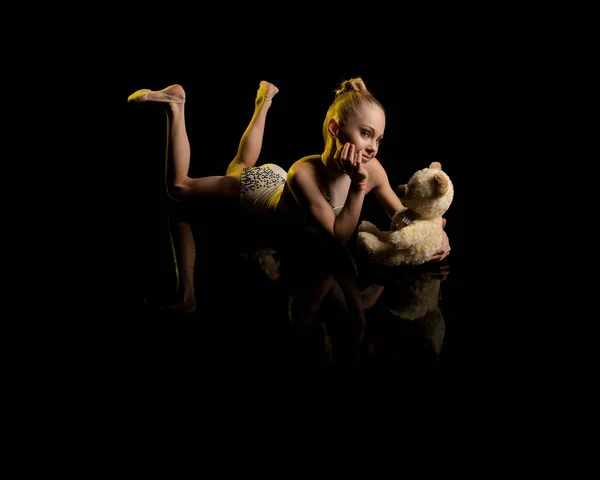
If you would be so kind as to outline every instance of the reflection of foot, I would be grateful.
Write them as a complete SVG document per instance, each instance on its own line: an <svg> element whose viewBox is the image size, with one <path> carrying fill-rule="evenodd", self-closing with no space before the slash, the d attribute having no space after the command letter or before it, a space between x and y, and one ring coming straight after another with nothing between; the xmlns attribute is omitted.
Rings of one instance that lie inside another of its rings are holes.
<svg viewBox="0 0 600 480"><path fill-rule="evenodd" d="M128 103L140 103L155 102L168 103L183 104L185 101L185 92L182 86L177 84L175 84L158 91L154 91L147 89L142 89L135 92L128 97Z"/></svg>
<svg viewBox="0 0 600 480"><path fill-rule="evenodd" d="M196 302L194 297L190 299L182 299L179 303L172 305L160 307L162 311L168 312L184 316L192 316L196 311Z"/></svg>
<svg viewBox="0 0 600 480"><path fill-rule="evenodd" d="M257 94L256 101L256 105L259 106L267 100L270 100L278 93L279 89L273 84L263 80L260 84Z"/></svg>

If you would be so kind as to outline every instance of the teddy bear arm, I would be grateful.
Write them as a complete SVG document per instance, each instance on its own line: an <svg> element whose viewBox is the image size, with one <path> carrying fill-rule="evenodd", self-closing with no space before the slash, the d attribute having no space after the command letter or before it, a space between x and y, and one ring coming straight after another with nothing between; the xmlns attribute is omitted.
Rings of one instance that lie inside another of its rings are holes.
<svg viewBox="0 0 600 480"><path fill-rule="evenodd" d="M364 220L359 224L358 228L358 232L364 232L362 231L368 232L377 236L379 236L380 231L378 227L374 224L373 223L366 220Z"/></svg>

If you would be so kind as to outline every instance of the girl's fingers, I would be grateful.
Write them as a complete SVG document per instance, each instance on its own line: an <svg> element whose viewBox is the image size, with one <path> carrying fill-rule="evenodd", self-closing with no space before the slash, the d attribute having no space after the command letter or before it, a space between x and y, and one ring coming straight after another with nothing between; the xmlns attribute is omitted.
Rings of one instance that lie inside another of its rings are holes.
<svg viewBox="0 0 600 480"><path fill-rule="evenodd" d="M342 159L346 159L348 155L349 147L350 149L350 145L351 144L348 143L344 144L342 152Z"/></svg>
<svg viewBox="0 0 600 480"><path fill-rule="evenodd" d="M341 145L337 150L335 155L334 158L336 165L340 171L344 171L344 162L343 158L344 152L346 145Z"/></svg>
<svg viewBox="0 0 600 480"><path fill-rule="evenodd" d="M355 169L357 164L356 163L356 148L354 144L350 144L350 146L348 152L348 158L350 161L352 169Z"/></svg>

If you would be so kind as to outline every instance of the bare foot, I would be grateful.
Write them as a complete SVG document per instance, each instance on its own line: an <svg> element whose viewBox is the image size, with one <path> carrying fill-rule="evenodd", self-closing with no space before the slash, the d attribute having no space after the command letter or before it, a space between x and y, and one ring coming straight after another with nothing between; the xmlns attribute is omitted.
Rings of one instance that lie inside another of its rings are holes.
<svg viewBox="0 0 600 480"><path fill-rule="evenodd" d="M260 84L257 94L256 101L256 106L259 107L267 101L271 101L274 96L278 93L279 89L273 84L263 80Z"/></svg>

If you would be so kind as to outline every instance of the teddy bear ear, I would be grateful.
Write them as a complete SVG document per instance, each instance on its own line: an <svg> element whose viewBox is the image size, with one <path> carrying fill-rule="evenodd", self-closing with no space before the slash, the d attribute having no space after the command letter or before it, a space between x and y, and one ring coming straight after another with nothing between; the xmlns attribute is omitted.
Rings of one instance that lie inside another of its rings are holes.
<svg viewBox="0 0 600 480"><path fill-rule="evenodd" d="M436 169L441 169L441 163L436 161L435 161L430 164L429 168Z"/></svg>
<svg viewBox="0 0 600 480"><path fill-rule="evenodd" d="M447 177L441 173L436 173L432 180L435 184L435 190L438 197L443 197L448 192L449 188L449 181Z"/></svg>

